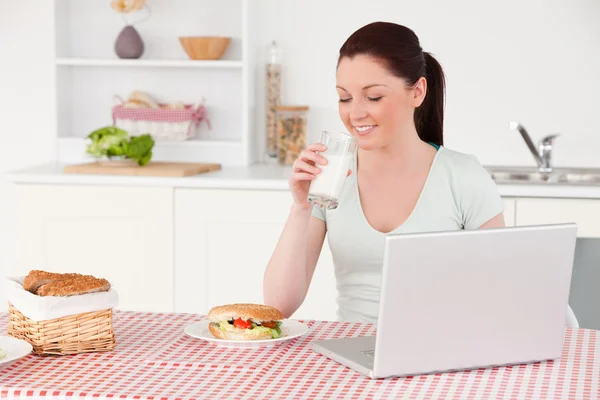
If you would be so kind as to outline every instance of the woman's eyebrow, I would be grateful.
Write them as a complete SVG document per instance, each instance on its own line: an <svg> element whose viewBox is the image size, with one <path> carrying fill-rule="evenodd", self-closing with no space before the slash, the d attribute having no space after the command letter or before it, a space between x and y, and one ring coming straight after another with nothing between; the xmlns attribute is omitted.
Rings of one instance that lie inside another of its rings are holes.
<svg viewBox="0 0 600 400"><path fill-rule="evenodd" d="M374 87L380 86L387 87L386 85L380 84L371 84L369 85L368 85L364 87L363 86L363 90L364 90Z"/></svg>
<svg viewBox="0 0 600 400"><path fill-rule="evenodd" d="M382 84L371 84L364 87L363 86L363 90L365 90L374 87L380 86L387 87L386 85ZM342 87L338 85L335 87L338 88L347 92L347 90Z"/></svg>

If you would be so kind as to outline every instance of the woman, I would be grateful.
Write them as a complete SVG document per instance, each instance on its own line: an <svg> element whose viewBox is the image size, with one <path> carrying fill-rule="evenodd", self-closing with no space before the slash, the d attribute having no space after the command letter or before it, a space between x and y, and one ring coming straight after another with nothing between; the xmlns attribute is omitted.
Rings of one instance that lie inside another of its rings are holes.
<svg viewBox="0 0 600 400"><path fill-rule="evenodd" d="M319 167L328 161L318 153L326 149L320 143L309 145L295 162L289 184L294 201L285 227L264 275L264 303L280 309L287 319L301 306L307 293L326 233L334 261L338 292L338 319L376 323L383 261L384 236L388 233L398 233L504 227L503 202L492 179L475 157L443 148L443 112L445 80L441 65L428 53L422 51L417 36L409 28L391 23L376 22L365 26L351 35L340 49L336 77L340 117L347 129L358 141L358 149L352 170L346 179L338 208L334 210L313 209L307 199L310 182L320 173Z"/></svg>

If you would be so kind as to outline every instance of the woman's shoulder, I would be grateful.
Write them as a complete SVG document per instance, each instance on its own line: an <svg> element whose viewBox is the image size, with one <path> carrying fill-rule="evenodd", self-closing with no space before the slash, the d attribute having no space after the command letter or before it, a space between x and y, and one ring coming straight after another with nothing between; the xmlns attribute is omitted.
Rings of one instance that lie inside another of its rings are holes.
<svg viewBox="0 0 600 400"><path fill-rule="evenodd" d="M444 147L441 147L440 158L442 163L446 166L457 172L463 172L467 173L475 171L480 171L484 168L477 157L473 154L466 153Z"/></svg>
<svg viewBox="0 0 600 400"><path fill-rule="evenodd" d="M447 179L451 181L451 186L456 204L460 213L463 226L468 229L477 228L495 216L502 212L504 205L496 186L491 176L475 155L448 149L444 150L440 155L445 168Z"/></svg>
<svg viewBox="0 0 600 400"><path fill-rule="evenodd" d="M491 175L487 171L481 163L476 155L458 151L442 147L439 156L439 162L441 165L440 171L447 179L451 181L454 186L475 185L491 179Z"/></svg>

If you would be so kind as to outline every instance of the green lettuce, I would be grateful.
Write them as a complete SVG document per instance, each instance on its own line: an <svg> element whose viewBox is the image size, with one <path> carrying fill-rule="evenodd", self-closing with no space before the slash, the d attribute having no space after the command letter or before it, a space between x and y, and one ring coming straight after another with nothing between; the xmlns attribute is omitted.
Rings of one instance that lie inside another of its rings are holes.
<svg viewBox="0 0 600 400"><path fill-rule="evenodd" d="M281 336L281 332L279 328L279 327L274 328L270 328L261 326L257 326L252 329L260 332L270 333L271 334L273 338L278 338Z"/></svg>
<svg viewBox="0 0 600 400"><path fill-rule="evenodd" d="M99 158L105 156L109 158L116 157L125 157L136 161L138 165L142 166L148 164L152 157L152 149L155 143L154 139L148 134L130 137L127 131L113 126L106 126L90 133L87 138L92 141L87 147L86 151L94 157Z"/></svg>
<svg viewBox="0 0 600 400"><path fill-rule="evenodd" d="M133 159L137 161L138 165L142 166L147 164L152 157L152 149L155 143L154 139L148 134L137 136L133 136L125 146L125 154L127 158Z"/></svg>
<svg viewBox="0 0 600 400"><path fill-rule="evenodd" d="M270 333L272 337L276 339L281 337L281 322L276 322L276 328L270 328L262 326L257 325L256 323L252 322L252 329L253 331ZM230 331L234 331L238 329L231 324L227 321L222 321L218 323L221 330Z"/></svg>

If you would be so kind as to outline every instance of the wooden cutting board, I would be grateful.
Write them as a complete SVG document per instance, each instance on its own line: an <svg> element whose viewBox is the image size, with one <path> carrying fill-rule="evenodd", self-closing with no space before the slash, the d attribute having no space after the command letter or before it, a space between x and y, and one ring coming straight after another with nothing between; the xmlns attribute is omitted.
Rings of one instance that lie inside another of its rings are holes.
<svg viewBox="0 0 600 400"><path fill-rule="evenodd" d="M146 165L142 167L135 165L108 165L98 162L70 165L64 167L64 173L87 174L129 175L139 176L180 177L192 176L203 173L212 171L221 170L221 164L194 163L172 162L150 162Z"/></svg>

